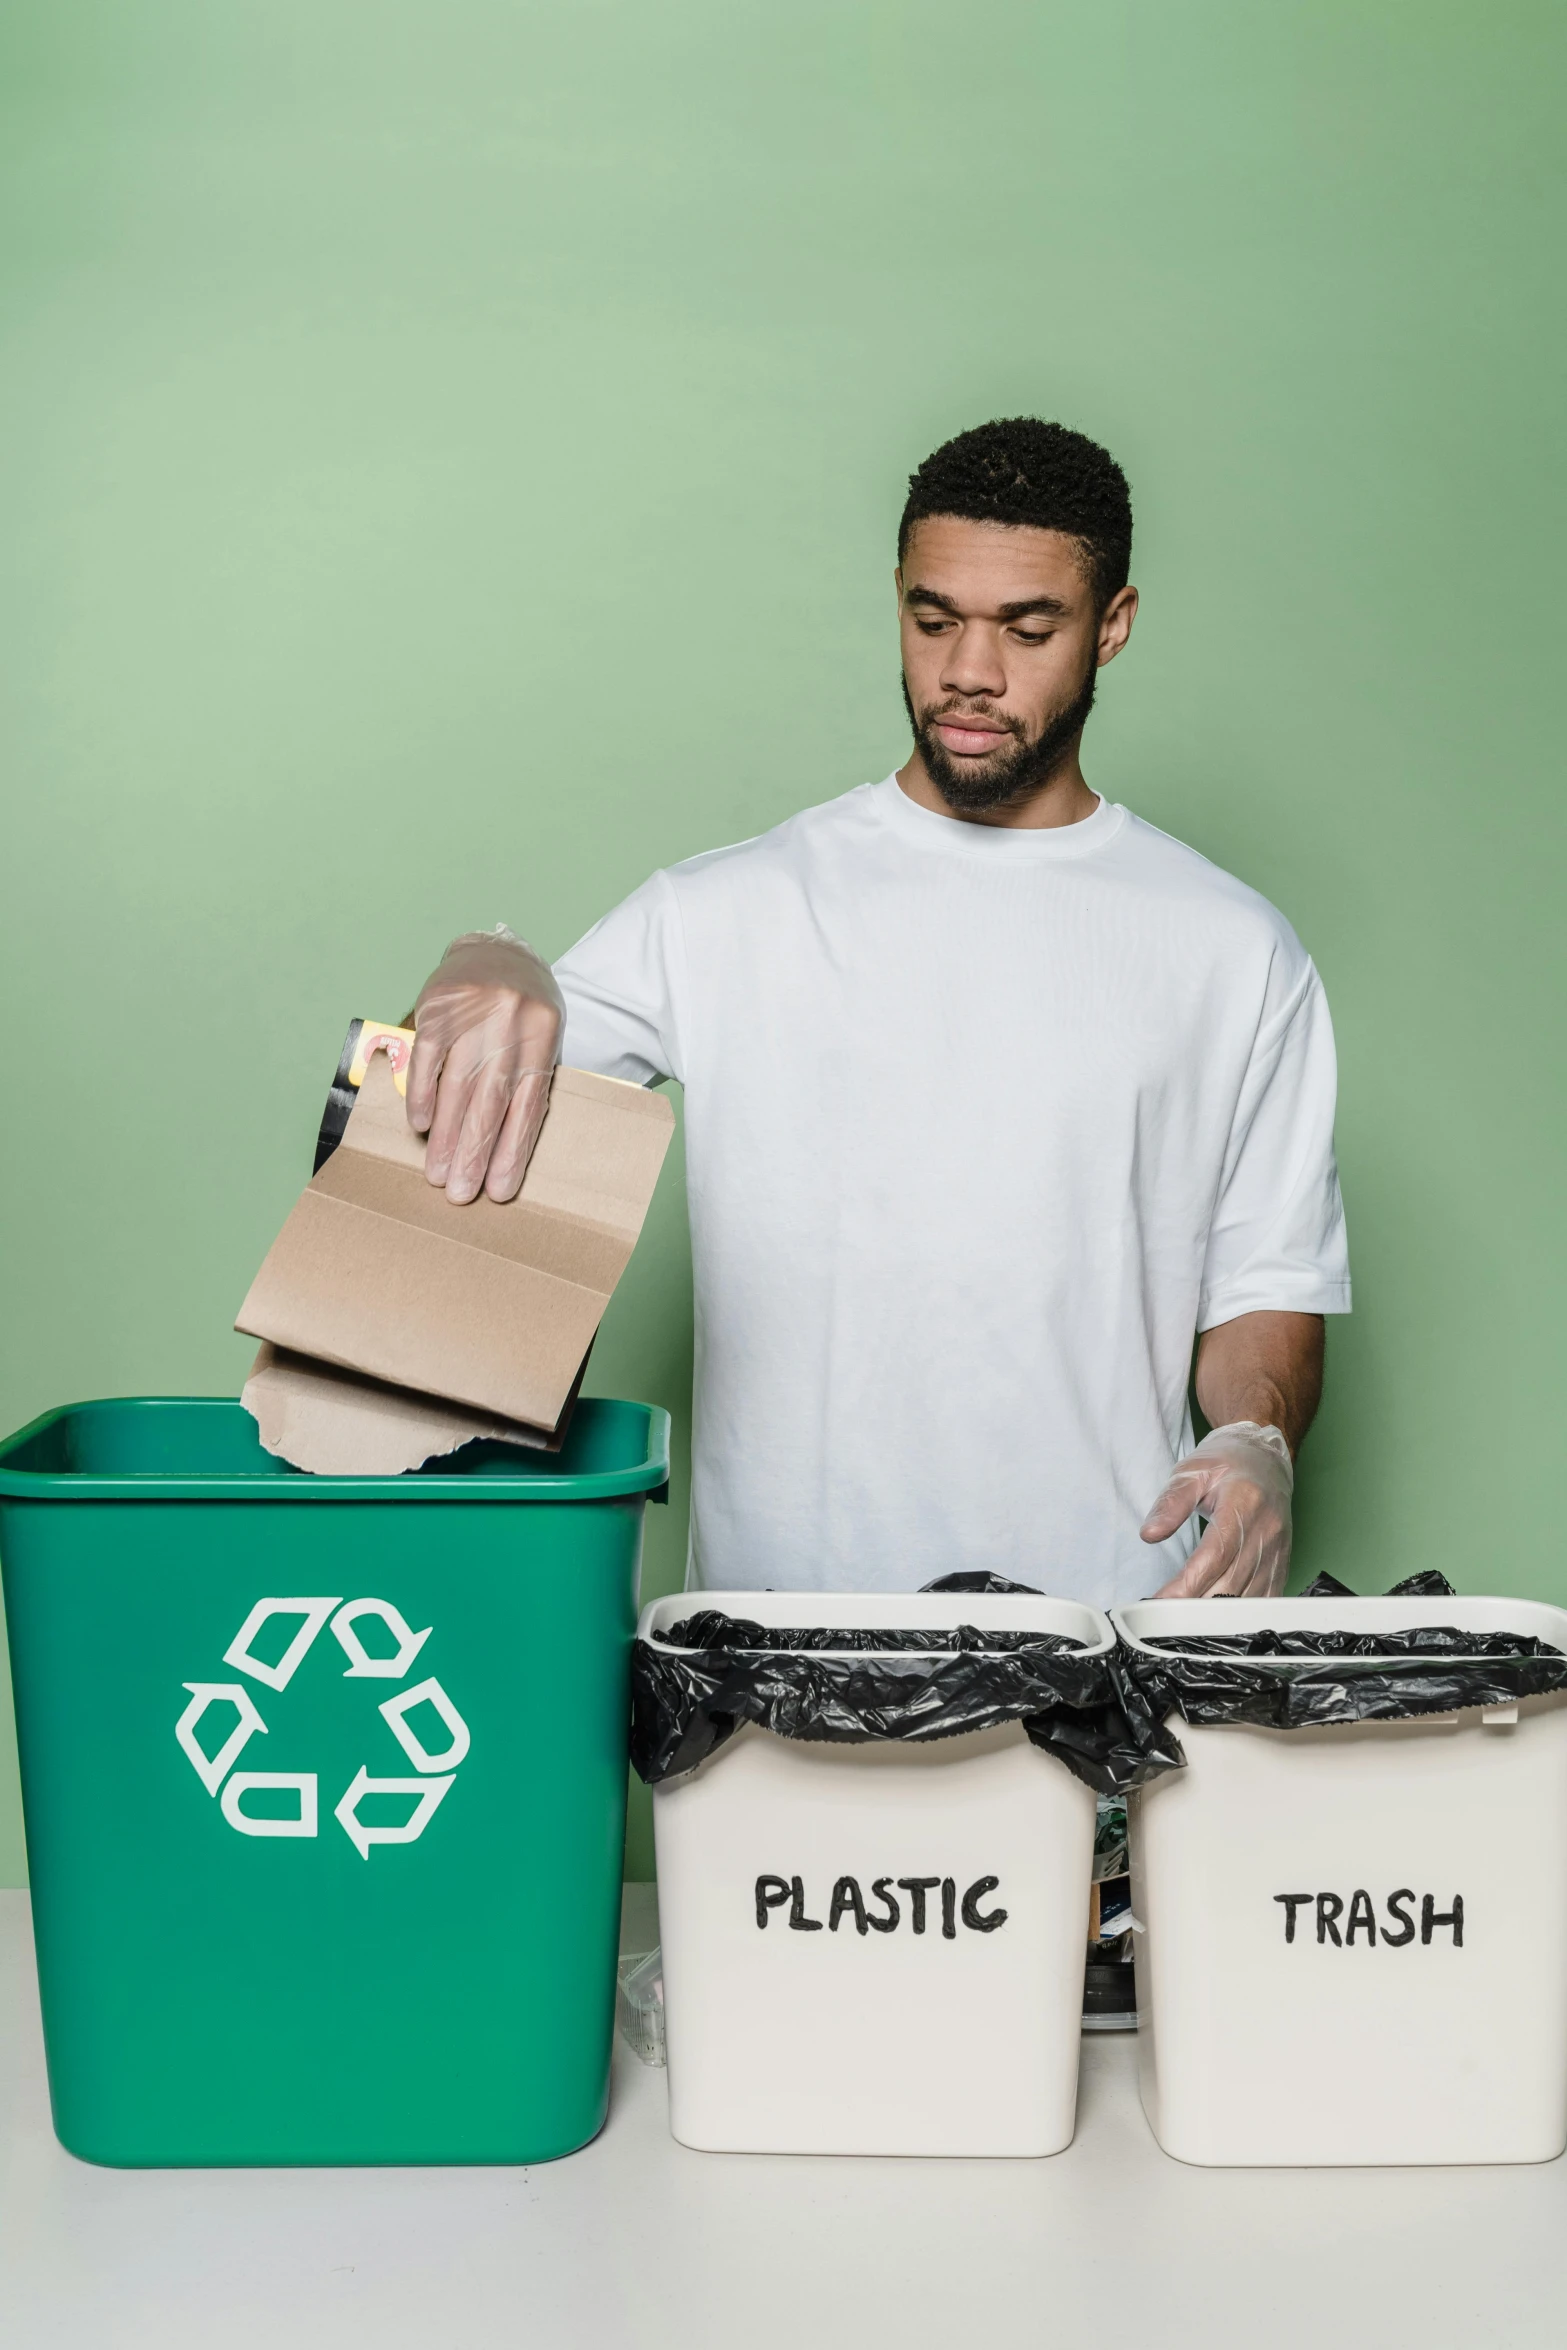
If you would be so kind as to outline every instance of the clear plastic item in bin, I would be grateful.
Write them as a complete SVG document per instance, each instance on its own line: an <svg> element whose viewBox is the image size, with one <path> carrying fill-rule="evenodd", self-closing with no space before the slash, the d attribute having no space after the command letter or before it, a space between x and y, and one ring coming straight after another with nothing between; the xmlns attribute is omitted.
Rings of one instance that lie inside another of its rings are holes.
<svg viewBox="0 0 1567 2350"><path fill-rule="evenodd" d="M620 2035L639 2061L650 2066L663 2066L666 2062L661 1948L655 1947L651 1952L622 1954L618 1964L616 2011Z"/></svg>
<svg viewBox="0 0 1567 2350"><path fill-rule="evenodd" d="M1136 2003L1135 1971L1129 1960L1090 1959L1086 1972L1082 2028L1085 2033L1116 2031L1135 2031L1140 2027Z"/></svg>

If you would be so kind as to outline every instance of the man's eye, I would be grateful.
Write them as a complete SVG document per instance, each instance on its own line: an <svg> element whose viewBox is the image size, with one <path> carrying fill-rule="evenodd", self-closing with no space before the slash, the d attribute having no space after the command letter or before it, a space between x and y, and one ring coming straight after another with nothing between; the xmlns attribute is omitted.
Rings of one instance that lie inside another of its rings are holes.
<svg viewBox="0 0 1567 2350"><path fill-rule="evenodd" d="M1052 631L1032 632L1019 630L1014 632L1019 642L1029 646L1039 646L1049 642Z"/></svg>
<svg viewBox="0 0 1567 2350"><path fill-rule="evenodd" d="M931 636L946 632L953 623L945 620L934 620L916 617L916 625L921 633Z"/></svg>

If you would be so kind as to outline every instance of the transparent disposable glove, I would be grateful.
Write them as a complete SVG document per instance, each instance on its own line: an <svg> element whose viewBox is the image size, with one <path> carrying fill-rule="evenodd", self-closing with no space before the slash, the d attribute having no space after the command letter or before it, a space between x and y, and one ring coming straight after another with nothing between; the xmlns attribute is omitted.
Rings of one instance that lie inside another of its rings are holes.
<svg viewBox="0 0 1567 2350"><path fill-rule="evenodd" d="M406 1091L408 1120L415 1132L427 1134L426 1175L456 1203L467 1203L484 1191L497 1202L515 1197L542 1125L564 1025L564 1003L550 969L527 945L502 926L493 932L457 937L420 993L413 1016L416 1033Z"/></svg>
<svg viewBox="0 0 1567 2350"><path fill-rule="evenodd" d="M1141 1527L1143 1540L1153 1543L1168 1539L1196 1510L1208 1523L1181 1573L1160 1589L1159 1598L1235 1595L1270 1597L1282 1591L1291 1554L1293 1466L1287 1440L1278 1428L1245 1421L1213 1429L1178 1466Z"/></svg>

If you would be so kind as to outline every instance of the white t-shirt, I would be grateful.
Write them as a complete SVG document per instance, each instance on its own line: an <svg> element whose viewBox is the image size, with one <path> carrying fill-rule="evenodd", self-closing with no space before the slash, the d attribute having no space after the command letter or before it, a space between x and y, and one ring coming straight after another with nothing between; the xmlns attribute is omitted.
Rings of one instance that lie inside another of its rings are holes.
<svg viewBox="0 0 1567 2350"><path fill-rule="evenodd" d="M913 1589L949 1571L978 1568L1101 1605L1148 1594L1179 1567L1195 1530L1152 1549L1137 1529L1191 1435L1186 1397L1194 1332L1256 1309L1345 1312L1351 1296L1332 1140L1336 1064L1327 1004L1316 971L1283 917L1253 891L1112 802L1069 828L1002 830L923 810L890 778L793 817L768 834L661 871L591 930L555 968L567 1004L564 1059L611 1076L684 1085L696 1331L692 1580L711 1588Z"/></svg>

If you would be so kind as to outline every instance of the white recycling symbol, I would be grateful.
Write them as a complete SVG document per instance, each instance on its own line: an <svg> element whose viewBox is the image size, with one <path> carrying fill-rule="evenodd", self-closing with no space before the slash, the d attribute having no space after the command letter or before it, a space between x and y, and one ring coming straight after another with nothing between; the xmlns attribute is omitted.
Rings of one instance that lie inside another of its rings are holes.
<svg viewBox="0 0 1567 2350"><path fill-rule="evenodd" d="M269 1735L267 1724L243 1682L183 1682L190 1701L173 1727L176 1740L230 1827L249 1837L315 1838L320 1830L317 1773L244 1771L234 1768L253 1737ZM223 1662L273 1692L283 1692L327 1624L348 1660L343 1679L403 1680L427 1641L431 1627L415 1632L395 1605L382 1599L332 1596L258 1599L224 1653ZM418 1777L377 1777L363 1764L331 1813L364 1859L374 1846L416 1843L449 1790L472 1742L468 1726L437 1678L429 1677L381 1702L378 1710ZM377 1795L411 1797L415 1806L406 1820L389 1826L360 1819L363 1799ZM255 1655L252 1647L272 1617L299 1618L299 1625L275 1664ZM251 1792L289 1790L298 1810L279 1816L247 1812L244 1800ZM444 1729L447 1744L432 1753L407 1718L421 1705L429 1705ZM197 1733L210 1710L221 1705L233 1708L234 1721L219 1745L210 1752ZM363 1647L356 1626L367 1617L379 1621L396 1646L390 1655L374 1655Z"/></svg>

